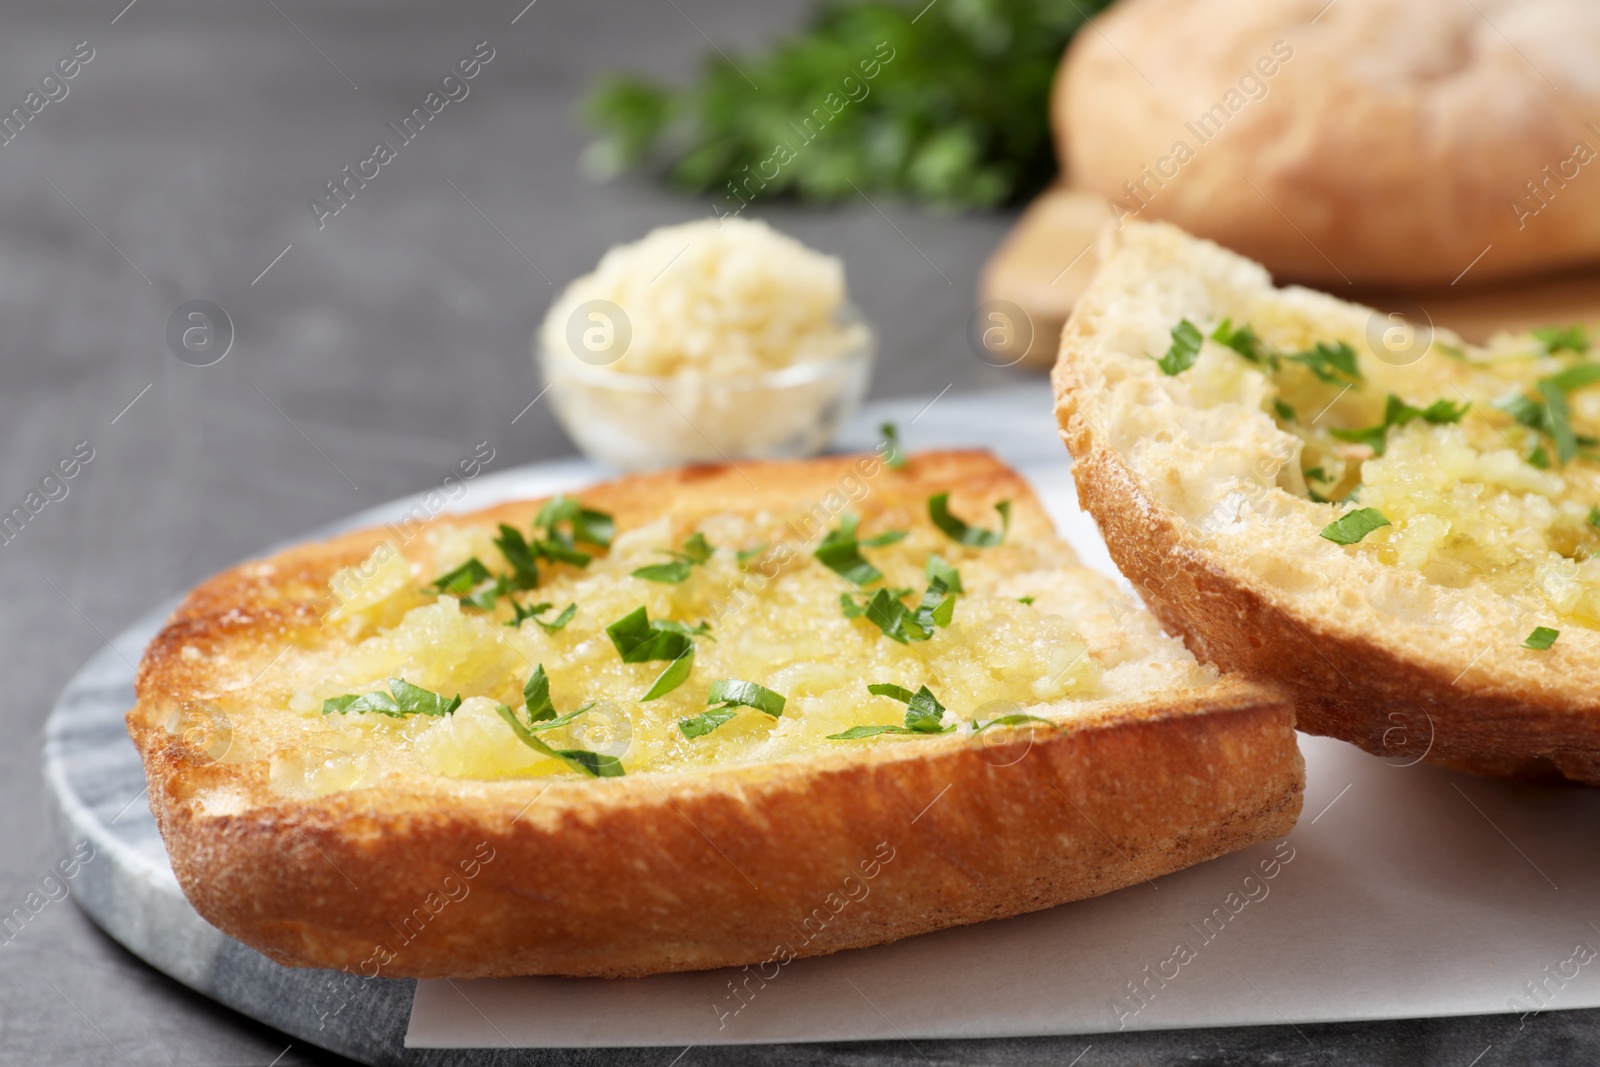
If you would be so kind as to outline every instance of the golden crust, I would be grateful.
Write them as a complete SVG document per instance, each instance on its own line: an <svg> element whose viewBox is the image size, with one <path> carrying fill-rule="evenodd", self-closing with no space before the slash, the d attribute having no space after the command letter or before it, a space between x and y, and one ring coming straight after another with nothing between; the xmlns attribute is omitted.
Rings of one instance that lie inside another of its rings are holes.
<svg viewBox="0 0 1600 1067"><path fill-rule="evenodd" d="M1589 70L1600 43L1600 13L1582 0L1395 3L1391 0L1290 0L1268 4L1239 0L1122 0L1075 38L1056 84L1053 109L1059 154L1072 186L1119 202L1143 219L1165 219L1253 258L1281 277L1330 285L1448 285L1471 266L1468 284L1559 269L1600 259L1600 184L1583 177L1598 145L1587 122L1600 98Z"/></svg>
<svg viewBox="0 0 1600 1067"><path fill-rule="evenodd" d="M272 792L261 764L218 762L164 726L172 708L266 664L286 640L334 639L318 626L333 571L362 559L386 534L370 529L298 548L218 576L196 588L146 654L128 727L145 760L152 804L180 884L202 917L282 963L403 976L638 975L824 954L1104 893L1288 831L1298 813L1304 776L1288 707L1272 692L1230 678L1205 689L1110 706L1056 731L1030 727L971 742L954 737L852 748L827 761L799 759L695 773L643 773L617 779L558 778L464 783L454 792L363 789L302 801ZM793 503L834 487L861 457L788 464L756 463L622 479L579 494L626 525L672 510L700 512ZM984 453L933 453L876 476L875 499L917 501L948 487L959 507L1012 497L1014 536L1052 536L1048 519L1022 479ZM526 521L531 504L523 502L436 522Z"/></svg>
<svg viewBox="0 0 1600 1067"><path fill-rule="evenodd" d="M1168 631L1180 634L1200 659L1284 689L1295 701L1299 729L1342 739L1400 763L1427 761L1478 774L1538 780L1570 780L1600 785L1600 710L1593 685L1599 667L1575 639L1557 655L1515 664L1439 640L1436 629L1375 617L1369 609L1345 614L1327 610L1327 601L1298 600L1254 574L1241 562L1207 546L1189 522L1165 505L1108 440L1094 412L1104 415L1093 390L1096 334L1114 329L1114 308L1127 308L1128 294L1108 287L1090 289L1067 323L1053 379L1059 425L1070 452L1080 503L1100 524L1112 557ZM1210 283L1223 287L1213 247L1182 237L1180 251ZM1131 240L1179 247L1168 227L1135 226ZM1224 253L1228 266L1243 262Z"/></svg>

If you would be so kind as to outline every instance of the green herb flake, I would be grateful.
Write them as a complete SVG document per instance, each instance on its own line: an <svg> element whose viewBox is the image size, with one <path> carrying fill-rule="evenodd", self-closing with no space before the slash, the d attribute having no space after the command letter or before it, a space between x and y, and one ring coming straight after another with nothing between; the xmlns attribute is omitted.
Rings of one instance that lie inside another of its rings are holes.
<svg viewBox="0 0 1600 1067"><path fill-rule="evenodd" d="M1226 318L1212 331L1211 339L1231 349L1242 357L1251 362L1275 367L1277 362L1276 357L1268 351L1254 332L1251 326L1246 324L1234 329L1231 318Z"/></svg>
<svg viewBox="0 0 1600 1067"><path fill-rule="evenodd" d="M562 544L570 548L573 542L581 542L608 549L615 535L614 518L608 513L583 507L576 499L558 495L545 503L536 516L533 525L545 531L545 540ZM569 530L563 531L558 528L564 522Z"/></svg>
<svg viewBox="0 0 1600 1067"><path fill-rule="evenodd" d="M1589 348L1589 341L1585 327L1581 324L1565 327L1548 327L1531 330L1531 335L1551 354L1568 351L1578 354L1585 354Z"/></svg>
<svg viewBox="0 0 1600 1067"><path fill-rule="evenodd" d="M858 587L873 584L883 579L883 573L864 558L860 551L861 543L857 538L858 518L850 513L841 514L839 527L827 533L812 554L828 568Z"/></svg>
<svg viewBox="0 0 1600 1067"><path fill-rule="evenodd" d="M1018 602L1025 605L1032 606L1035 602L1036 597L1030 596L1025 596L1017 598Z"/></svg>
<svg viewBox="0 0 1600 1067"><path fill-rule="evenodd" d="M1364 508L1347 513L1320 531L1321 536L1340 545L1349 545L1357 543L1374 530L1392 524L1379 510L1372 508Z"/></svg>
<svg viewBox="0 0 1600 1067"><path fill-rule="evenodd" d="M624 663L640 663L654 661L670 661L640 701L645 702L657 699L683 683L692 671L695 647L692 636L696 633L683 624L661 620L653 622L648 619L647 609L643 605L605 628Z"/></svg>
<svg viewBox="0 0 1600 1067"><path fill-rule="evenodd" d="M1524 648L1543 651L1551 648L1559 635L1558 630L1541 626L1536 626L1523 643Z"/></svg>
<svg viewBox="0 0 1600 1067"><path fill-rule="evenodd" d="M1171 344L1165 354L1157 360L1158 365L1163 373L1168 376L1174 376L1192 367L1196 361L1203 342L1203 336L1197 327L1185 317L1170 330Z"/></svg>
<svg viewBox="0 0 1600 1067"><path fill-rule="evenodd" d="M1312 349L1285 357L1290 361L1304 366L1320 380L1328 384L1337 385L1353 384L1362 381L1362 376L1358 368L1356 352L1348 343L1340 341L1335 343L1320 342Z"/></svg>
<svg viewBox="0 0 1600 1067"><path fill-rule="evenodd" d="M690 563L680 560L675 560L670 562L650 565L638 568L631 572L633 577L664 584L678 584L688 579L692 573L692 567Z"/></svg>
<svg viewBox="0 0 1600 1067"><path fill-rule="evenodd" d="M1031 724L1043 725L1059 732L1063 732L1063 726L1049 719L1025 713L1010 713L981 723L977 722L972 723L974 736L994 727L1010 727Z"/></svg>
<svg viewBox="0 0 1600 1067"><path fill-rule="evenodd" d="M491 572L476 556L436 579L428 587L441 595L464 596L492 577Z"/></svg>
<svg viewBox="0 0 1600 1067"><path fill-rule="evenodd" d="M1297 421L1297 415L1295 409L1290 405L1280 399L1273 399L1273 405L1274 411L1278 418L1286 422L1292 422Z"/></svg>
<svg viewBox="0 0 1600 1067"><path fill-rule="evenodd" d="M766 552L768 545L764 543L745 549L736 551L736 561L741 568L758 559Z"/></svg>
<svg viewBox="0 0 1600 1067"><path fill-rule="evenodd" d="M1403 426L1419 418L1431 424L1438 425L1458 422L1470 407L1467 403L1455 404L1447 399L1437 400L1426 408L1414 407L1391 392L1387 397L1383 421L1375 426L1356 430L1330 429L1330 435L1339 440L1369 445L1377 456L1385 453L1388 432L1391 428Z"/></svg>
<svg viewBox="0 0 1600 1067"><path fill-rule="evenodd" d="M1595 506L1591 506L1587 518L1588 523L1591 527L1600 528L1600 507Z"/></svg>
<svg viewBox="0 0 1600 1067"><path fill-rule="evenodd" d="M946 710L926 686L922 686L914 693L905 687L890 683L868 684L868 691L874 695L888 697L907 705L904 725L869 725L853 727L839 734L828 735L828 739L851 740L886 734L932 735L950 732L956 728L942 726L941 722Z"/></svg>
<svg viewBox="0 0 1600 1067"><path fill-rule="evenodd" d="M945 561L938 554L930 554L925 566L926 577L930 580L937 579L943 582L950 593L960 594L964 593L959 570Z"/></svg>
<svg viewBox="0 0 1600 1067"><path fill-rule="evenodd" d="M712 683L706 704L717 706L691 718L680 719L678 724L685 737L692 739L707 734L734 718L738 707L751 707L775 718L781 716L787 698L755 683L733 679L722 679Z"/></svg>
<svg viewBox="0 0 1600 1067"><path fill-rule="evenodd" d="M1001 529L997 532L983 528L971 526L951 513L949 509L949 493L945 492L929 496L928 509L931 521L949 537L959 543L973 547L994 547L1002 544L1009 529L1011 505L1009 500L1002 501L995 505L995 510L1001 515Z"/></svg>
<svg viewBox="0 0 1600 1067"><path fill-rule="evenodd" d="M589 702L572 712L558 716L549 695L548 679L541 663L535 669L524 686L524 708L521 714L509 705L498 704L496 710L522 742L535 751L563 762L573 769L593 777L620 777L625 774L620 760L612 756L580 749L557 749L536 736L540 732L564 726L593 708L593 702Z"/></svg>
<svg viewBox="0 0 1600 1067"><path fill-rule="evenodd" d="M577 604L571 603L549 622L537 617L553 608L554 604L550 602L541 602L525 608L513 600L512 605L515 613L514 618L506 622L507 626L515 628L527 619L531 619L548 633L553 633L561 630L570 622L577 612Z"/></svg>
<svg viewBox="0 0 1600 1067"><path fill-rule="evenodd" d="M533 589L538 586L537 550L527 542L519 531L507 524L499 524L499 535L493 540L512 569L510 582L516 589L523 590Z"/></svg>
<svg viewBox="0 0 1600 1067"><path fill-rule="evenodd" d="M893 421L885 421L880 426L880 430L887 448L884 458L885 464L892 469L900 469L906 466L907 459L901 448L897 426Z"/></svg>
<svg viewBox="0 0 1600 1067"><path fill-rule="evenodd" d="M434 716L449 716L460 706L462 699L459 694L447 699L436 693L396 677L388 680L389 693L379 691L363 695L349 694L326 699L323 704L322 714L374 713L397 717L419 714Z"/></svg>

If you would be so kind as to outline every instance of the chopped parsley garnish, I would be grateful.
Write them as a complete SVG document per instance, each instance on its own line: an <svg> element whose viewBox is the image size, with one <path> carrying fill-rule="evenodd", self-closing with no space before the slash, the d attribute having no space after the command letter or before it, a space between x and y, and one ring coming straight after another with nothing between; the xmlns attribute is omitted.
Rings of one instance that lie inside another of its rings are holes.
<svg viewBox="0 0 1600 1067"><path fill-rule="evenodd" d="M828 735L828 739L851 740L885 734L929 735L947 733L956 728L941 726L942 718L946 710L924 684L914 693L904 687L890 683L877 683L866 687L874 695L889 697L907 705L904 725L867 725L853 727L839 734Z"/></svg>
<svg viewBox="0 0 1600 1067"><path fill-rule="evenodd" d="M1357 543L1374 530L1392 524L1379 510L1372 508L1364 508L1349 512L1320 531L1321 536L1340 545L1348 545Z"/></svg>
<svg viewBox="0 0 1600 1067"><path fill-rule="evenodd" d="M960 576L959 570L949 564L936 554L930 554L925 566L926 576L931 580L938 579L944 583L949 592L959 594L964 592Z"/></svg>
<svg viewBox="0 0 1600 1067"><path fill-rule="evenodd" d="M441 594L459 597L465 596L492 577L491 573L478 558L474 557L457 567L435 579L430 585L430 589Z"/></svg>
<svg viewBox="0 0 1600 1067"><path fill-rule="evenodd" d="M1185 318L1170 330L1171 344L1165 354L1157 360L1158 365L1165 375L1174 376L1193 366L1203 343L1203 336L1197 327Z"/></svg>
<svg viewBox="0 0 1600 1067"><path fill-rule="evenodd" d="M704 623L695 630L683 624L666 620L649 621L646 607L642 606L606 627L607 633L625 663L640 663L654 661L670 661L641 699L641 703L657 699L683 683L691 673L695 650L693 636L704 635L710 628Z"/></svg>
<svg viewBox="0 0 1600 1067"><path fill-rule="evenodd" d="M1515 392L1495 400L1492 405L1507 413L1518 423L1545 435L1554 446L1558 462L1565 464L1580 455L1580 448L1600 444L1596 439L1579 435L1572 429L1567 394L1575 390L1600 382L1600 363L1580 363L1537 381L1537 398ZM1528 457L1528 462L1537 468L1546 469L1550 466L1550 453L1540 443Z"/></svg>
<svg viewBox="0 0 1600 1067"><path fill-rule="evenodd" d="M1273 399L1273 405L1274 411L1279 418L1286 422L1292 422L1297 421L1297 415L1295 409L1290 405L1280 399Z"/></svg>
<svg viewBox="0 0 1600 1067"><path fill-rule="evenodd" d="M397 678L387 679L389 693L379 691L362 695L349 694L326 699L323 703L322 714L341 713L376 713L396 717L418 714L437 716L451 715L461 704L463 698L459 694L447 699L438 694Z"/></svg>
<svg viewBox="0 0 1600 1067"><path fill-rule="evenodd" d="M1595 506L1591 506L1587 518L1588 523L1591 527L1600 528L1600 507Z"/></svg>
<svg viewBox="0 0 1600 1067"><path fill-rule="evenodd" d="M775 718L781 716L786 700L784 696L755 683L732 679L722 679L712 683L706 704L716 706L692 718L680 719L678 724L685 737L693 739L711 732L734 717L738 707L751 707Z"/></svg>
<svg viewBox="0 0 1600 1067"><path fill-rule="evenodd" d="M499 524L499 535L494 542L512 569L510 580L515 589L525 590L535 588L538 584L537 561L538 550L529 544L518 530L506 524Z"/></svg>
<svg viewBox="0 0 1600 1067"><path fill-rule="evenodd" d="M744 549L736 551L736 562L742 567L762 556L769 547L764 543L748 549Z"/></svg>
<svg viewBox="0 0 1600 1067"><path fill-rule="evenodd" d="M1035 602L1036 598L1030 595L1017 598L1018 602L1025 605L1032 606Z"/></svg>
<svg viewBox="0 0 1600 1067"><path fill-rule="evenodd" d="M1009 528L1011 503L1008 499L997 503L994 509L1001 515L1001 528L998 533L988 529L970 526L950 512L948 502L949 495L947 491L928 498L928 509L931 521L950 538L962 544L974 547L993 547L1002 544Z"/></svg>
<svg viewBox="0 0 1600 1067"><path fill-rule="evenodd" d="M912 591L881 588L863 605L856 604L847 594L842 594L841 601L845 615L851 618L863 616L880 628L884 635L902 644L931 639L936 626L949 626L953 618L955 596L940 578L932 578L917 608L909 610L899 597Z"/></svg>
<svg viewBox="0 0 1600 1067"><path fill-rule="evenodd" d="M1534 650L1549 650L1560 634L1558 630L1541 626L1536 626L1523 643L1523 647Z"/></svg>
<svg viewBox="0 0 1600 1067"><path fill-rule="evenodd" d="M531 619L548 633L554 633L564 628L576 614L577 608L576 603L571 603L549 622L537 617L555 606L550 602L541 602L526 608L513 599L514 618L506 622L506 626L519 627L524 620Z"/></svg>
<svg viewBox="0 0 1600 1067"><path fill-rule="evenodd" d="M1438 425L1458 422L1469 408L1466 403L1456 404L1446 399L1437 400L1426 408L1415 408L1391 392L1387 397L1383 421L1375 426L1355 430L1331 429L1329 434L1338 440L1369 445L1379 457L1385 453L1388 430L1402 426L1419 418L1431 424Z"/></svg>
<svg viewBox="0 0 1600 1067"><path fill-rule="evenodd" d="M828 532L813 553L820 562L856 586L870 585L883 579L883 573L864 558L860 551L860 547L880 547L903 539L907 535L902 531L889 531L869 539L857 539L859 520L854 514L845 513L840 516L840 527Z"/></svg>
<svg viewBox="0 0 1600 1067"><path fill-rule="evenodd" d="M1320 342L1312 349L1285 357L1290 361L1303 365L1320 380L1328 384L1337 385L1352 384L1363 380L1358 367L1356 352L1348 343L1340 341L1335 343Z"/></svg>
<svg viewBox="0 0 1600 1067"><path fill-rule="evenodd" d="M1321 467L1314 467L1304 471L1303 474L1306 479L1322 482L1330 481L1330 479Z"/></svg>
<svg viewBox="0 0 1600 1067"><path fill-rule="evenodd" d="M577 541L608 549L615 535L615 524L612 516L607 513L583 507L578 500L558 495L550 500L541 508L534 521L535 528L544 528L546 540L558 543L570 548ZM563 522L569 527L565 531L558 529Z"/></svg>
<svg viewBox="0 0 1600 1067"><path fill-rule="evenodd" d="M703 565L713 557L714 549L701 532L697 531L684 542L681 550L661 550L674 558L672 562L650 565L633 570L632 576L646 580L669 584L681 583L691 576L693 565Z"/></svg>
<svg viewBox="0 0 1600 1067"><path fill-rule="evenodd" d="M901 448L896 424L891 421L886 421L879 426L888 450L883 460L890 469L900 469L906 465L907 460Z"/></svg>
<svg viewBox="0 0 1600 1067"><path fill-rule="evenodd" d="M1589 341L1585 327L1580 325L1565 327L1549 327L1531 330L1532 336L1543 345L1548 353L1553 354L1565 350L1581 355L1589 350Z"/></svg>
<svg viewBox="0 0 1600 1067"><path fill-rule="evenodd" d="M994 727L1008 727L1029 724L1040 724L1061 732L1063 728L1052 720L1025 713L1010 713L981 723L974 721L972 725L974 735Z"/></svg>
<svg viewBox="0 0 1600 1067"><path fill-rule="evenodd" d="M1231 318L1225 318L1212 332L1211 339L1231 349L1250 362L1276 367L1277 363L1276 355L1268 351L1248 324L1243 325L1236 329L1233 327Z"/></svg>
<svg viewBox="0 0 1600 1067"><path fill-rule="evenodd" d="M550 697L548 679L541 663L523 686L524 706L522 713L505 704L497 704L497 711L524 744L542 754L559 760L578 771L596 777L619 777L624 775L622 764L617 757L580 749L556 749L536 736L538 732L564 726L593 707L595 702L590 702L565 715L558 715Z"/></svg>

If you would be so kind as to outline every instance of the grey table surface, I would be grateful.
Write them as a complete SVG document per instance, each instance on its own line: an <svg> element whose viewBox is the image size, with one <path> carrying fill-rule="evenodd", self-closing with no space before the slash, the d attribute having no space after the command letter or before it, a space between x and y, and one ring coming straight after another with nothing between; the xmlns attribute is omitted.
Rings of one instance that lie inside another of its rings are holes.
<svg viewBox="0 0 1600 1067"><path fill-rule="evenodd" d="M8 697L0 706L0 913L38 891L56 858L43 814L37 756L44 713L75 667L151 605L264 546L439 480L479 440L493 443L498 467L567 455L571 447L543 404L522 412L538 391L527 342L557 285L589 268L605 248L657 225L709 215L709 203L634 181L594 185L577 165L586 138L571 116L592 76L618 66L683 78L709 46L746 47L803 21L803 0L761 3L523 0L437 4L270 0L224 5L163 0L9 1L0 9L0 111L9 112L80 41L95 52L61 98L46 105L0 154L0 512L22 503L56 461L87 441L94 459L0 551L0 645ZM341 1062L209 1003L140 963L61 900L0 939L0 1064L286 1065ZM876 397L993 387L1013 380L971 356L962 337L978 269L1011 220L1004 216L945 216L865 201L821 211L758 202L754 213L845 260L857 302L881 330ZM1467 1063L1600 1062L1600 1015L1550 1012L1521 1026L1512 1018L1097 1037L1080 1063ZM307 201L426 94L455 61L487 39L496 52L463 101L451 105L320 232ZM677 1063L1032 1063L1054 1058L1027 1041L751 1050L688 1050ZM237 330L232 351L216 366L190 367L168 351L167 320L178 305L200 298L222 305ZM583 1055L581 1062L671 1063L680 1050Z"/></svg>

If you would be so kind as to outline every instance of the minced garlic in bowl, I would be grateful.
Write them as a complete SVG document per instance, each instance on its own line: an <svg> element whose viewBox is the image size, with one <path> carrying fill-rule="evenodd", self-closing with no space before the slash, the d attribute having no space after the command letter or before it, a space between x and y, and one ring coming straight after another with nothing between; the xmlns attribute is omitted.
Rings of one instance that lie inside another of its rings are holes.
<svg viewBox="0 0 1600 1067"><path fill-rule="evenodd" d="M554 302L535 338L535 351L560 420L586 455L616 468L637 470L747 457L786 458L810 455L825 446L839 422L858 406L866 388L873 352L871 332L847 301L842 264L755 220L701 221L656 229L638 242L610 249L593 272L573 281Z"/></svg>

